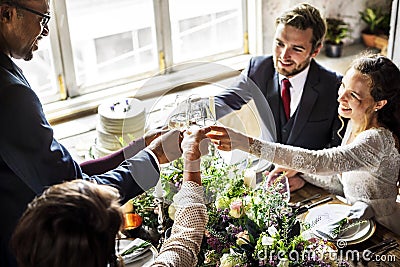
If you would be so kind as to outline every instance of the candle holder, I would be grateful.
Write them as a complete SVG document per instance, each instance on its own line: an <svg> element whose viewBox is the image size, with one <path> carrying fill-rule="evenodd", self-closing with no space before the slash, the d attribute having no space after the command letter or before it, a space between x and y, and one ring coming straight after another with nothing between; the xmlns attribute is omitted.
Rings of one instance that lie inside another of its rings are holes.
<svg viewBox="0 0 400 267"><path fill-rule="evenodd" d="M164 237L166 229L166 215L164 211L165 203L164 199L165 193L165 191L162 191L162 195L158 194L157 195L155 191L154 198L155 202L157 206L158 214L158 222L157 231L160 236L159 238L159 242L157 248L159 250L164 242Z"/></svg>

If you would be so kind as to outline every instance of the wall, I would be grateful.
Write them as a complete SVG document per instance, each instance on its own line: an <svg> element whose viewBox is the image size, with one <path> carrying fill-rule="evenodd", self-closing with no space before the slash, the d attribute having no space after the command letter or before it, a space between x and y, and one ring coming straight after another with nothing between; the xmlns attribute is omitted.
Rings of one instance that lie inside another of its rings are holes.
<svg viewBox="0 0 400 267"><path fill-rule="evenodd" d="M275 28L275 18L285 10L297 4L304 2L311 4L320 9L321 13L323 17L342 17L346 22L350 24L350 29L352 29L351 36L345 40L346 45L351 43L360 42L360 32L366 25L361 20L358 12L364 10L366 6L381 6L383 10L389 12L392 4L392 0L334 0L336 1L328 0L310 0L306 1L296 0L262 0L262 7L263 19L262 23L263 39L263 53L266 54L271 53L271 47L273 40Z"/></svg>

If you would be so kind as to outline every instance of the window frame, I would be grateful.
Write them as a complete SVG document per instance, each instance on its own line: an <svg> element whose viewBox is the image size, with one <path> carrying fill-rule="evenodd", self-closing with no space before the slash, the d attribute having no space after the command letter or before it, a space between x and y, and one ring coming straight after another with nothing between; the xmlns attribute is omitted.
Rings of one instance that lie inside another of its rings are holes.
<svg viewBox="0 0 400 267"><path fill-rule="evenodd" d="M180 74L187 75L187 68L192 66L188 62L184 62L174 66L169 8L169 0L153 0L156 36L156 43L158 55L158 70L150 71L127 78L82 88L78 86L76 77L71 39L68 21L68 14L65 0L61 1L51 1L52 9L57 11L52 13L55 20L50 20L51 40L51 44L54 60L54 66L57 77L57 84L59 92L57 96L44 99L45 110L55 120L81 112L84 106L91 106L86 109L93 109L92 105L88 104L91 98L95 106L99 103L97 99L103 99L107 97L109 90L113 90L112 95L134 96L140 98L144 98L164 94L166 89L161 85L159 91L155 88L149 88L147 92L143 92L138 93L138 89L149 79L159 76L160 84L170 80L172 73L175 78ZM249 14L256 14L261 8L261 0L252 1L246 0L241 0L242 5L243 37L244 45L240 50L228 51L199 59L198 60L204 62L225 62L222 64L234 64L236 69L243 69L245 62L247 62L250 53L256 53L261 47L258 40L262 40L261 26L260 23L261 19ZM230 74L216 72L215 74L207 74L210 79L218 79L217 76L226 77ZM249 33L249 25L255 27ZM62 112L67 106L70 111L66 112ZM78 104L76 103L86 103L86 105ZM196 62L196 59L189 62ZM58 99L64 101L54 101ZM177 81L182 80L178 77ZM240 60L239 67L237 65Z"/></svg>

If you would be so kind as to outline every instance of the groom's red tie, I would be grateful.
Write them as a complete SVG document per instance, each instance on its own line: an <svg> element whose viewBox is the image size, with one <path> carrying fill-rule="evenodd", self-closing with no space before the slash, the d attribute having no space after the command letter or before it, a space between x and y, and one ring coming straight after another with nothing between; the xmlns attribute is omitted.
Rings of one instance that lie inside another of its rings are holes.
<svg viewBox="0 0 400 267"><path fill-rule="evenodd" d="M282 86L281 95L285 113L287 121L290 117L290 87L291 85L289 80L285 78L285 79L282 80Z"/></svg>

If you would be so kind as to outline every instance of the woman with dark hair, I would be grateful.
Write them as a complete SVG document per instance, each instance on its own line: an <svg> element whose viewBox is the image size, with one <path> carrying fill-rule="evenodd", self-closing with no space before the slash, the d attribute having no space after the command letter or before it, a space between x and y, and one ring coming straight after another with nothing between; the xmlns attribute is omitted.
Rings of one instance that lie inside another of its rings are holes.
<svg viewBox="0 0 400 267"><path fill-rule="evenodd" d="M115 239L122 223L122 214L120 208L118 191L112 187L108 186L95 184L84 180L75 180L50 187L39 197L34 199L28 206L16 229L12 243L20 267L37 266L107 266L107 263L115 262Z"/></svg>
<svg viewBox="0 0 400 267"><path fill-rule="evenodd" d="M123 261L116 256L115 249L116 238L122 224L122 212L120 208L118 190L110 186L97 184L82 180L74 180L49 187L41 196L35 198L29 205L19 222L13 235L11 244L19 267L76 267L80 266L89 267L124 266ZM192 133L186 131L181 145L185 165L182 189L173 197L176 209L175 220L170 237L164 243L158 256L152 266L195 266L208 217L204 203L204 191L201 185L200 168L200 156L207 152L207 141L202 142L206 138L204 129L199 129Z"/></svg>
<svg viewBox="0 0 400 267"><path fill-rule="evenodd" d="M221 150L241 149L286 168L294 169L303 173L302 177L309 182L344 195L350 204L363 203L367 209L373 211L368 217L375 216L375 220L400 235L400 208L396 200L398 189L400 162L399 146L400 130L400 70L391 60L383 56L369 54L355 59L343 78L338 97L339 106L338 111L340 116L349 120L344 138L340 147L314 151L291 146L257 140L230 129L217 126L211 126L212 132L207 134Z"/></svg>

